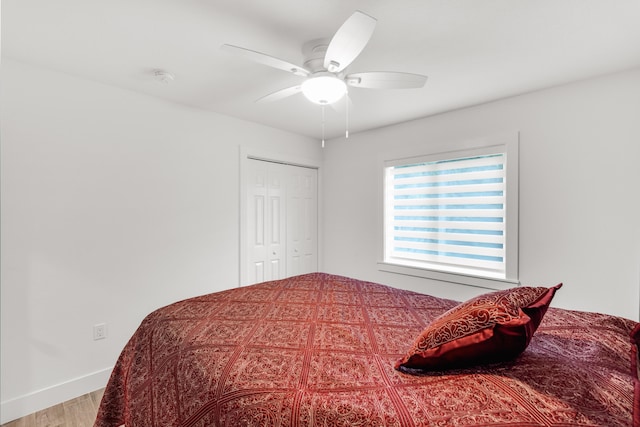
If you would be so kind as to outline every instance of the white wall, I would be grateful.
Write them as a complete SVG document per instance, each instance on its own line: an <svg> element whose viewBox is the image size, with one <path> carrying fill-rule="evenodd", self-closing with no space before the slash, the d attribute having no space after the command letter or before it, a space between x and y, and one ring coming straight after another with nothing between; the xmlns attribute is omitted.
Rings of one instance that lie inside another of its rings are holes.
<svg viewBox="0 0 640 427"><path fill-rule="evenodd" d="M416 150L435 142L469 140L515 130L520 131L520 193L519 262L520 280L524 285L549 286L564 281L564 286L556 295L554 305L567 308L603 312L638 320L640 275L640 69L563 86L354 135L349 138L329 141L325 150L324 210L325 270L460 300L467 299L487 290L377 271L379 229L376 220L381 208L378 197L380 182L378 172L380 154Z"/></svg>
<svg viewBox="0 0 640 427"><path fill-rule="evenodd" d="M239 154L241 145L293 157L322 159L318 141L216 114L184 107L119 89L3 59L2 70L2 147L1 348L1 423L104 386L118 354L143 317L155 308L177 300L236 286L239 278ZM93 342L93 324L108 322L108 339Z"/></svg>

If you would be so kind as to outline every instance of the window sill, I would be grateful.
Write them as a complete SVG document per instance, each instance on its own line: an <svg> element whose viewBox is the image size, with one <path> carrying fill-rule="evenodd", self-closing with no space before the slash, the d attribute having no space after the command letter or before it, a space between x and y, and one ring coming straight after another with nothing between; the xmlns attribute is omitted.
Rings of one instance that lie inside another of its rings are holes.
<svg viewBox="0 0 640 427"><path fill-rule="evenodd" d="M446 282L463 285L495 290L503 290L515 287L520 286L519 281L507 279L490 278L463 274L424 269L420 268L383 262L378 262L378 270L392 273L424 278Z"/></svg>

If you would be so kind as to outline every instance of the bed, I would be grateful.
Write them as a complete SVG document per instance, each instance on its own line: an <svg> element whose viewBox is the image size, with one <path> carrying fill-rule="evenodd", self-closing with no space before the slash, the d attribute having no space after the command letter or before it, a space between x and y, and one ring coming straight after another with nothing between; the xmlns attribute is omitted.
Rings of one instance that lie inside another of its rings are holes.
<svg viewBox="0 0 640 427"><path fill-rule="evenodd" d="M477 365L448 366L444 369L403 369L402 365L428 325L458 308L458 302L331 274L315 273L219 292L182 301L160 309L147 316L123 350L115 366L101 402L95 427L142 426L605 426L639 426L637 359L638 325L635 321L608 315L544 307L538 328L521 353L505 360L487 361Z"/></svg>

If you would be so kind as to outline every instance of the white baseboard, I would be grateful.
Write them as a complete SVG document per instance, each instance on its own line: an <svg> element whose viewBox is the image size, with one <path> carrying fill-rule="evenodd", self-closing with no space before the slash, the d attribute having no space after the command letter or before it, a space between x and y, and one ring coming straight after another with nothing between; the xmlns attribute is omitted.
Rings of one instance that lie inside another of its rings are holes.
<svg viewBox="0 0 640 427"><path fill-rule="evenodd" d="M111 374L112 368L105 368L105 369L80 377L52 386L35 391L0 403L0 425L72 399L105 387Z"/></svg>

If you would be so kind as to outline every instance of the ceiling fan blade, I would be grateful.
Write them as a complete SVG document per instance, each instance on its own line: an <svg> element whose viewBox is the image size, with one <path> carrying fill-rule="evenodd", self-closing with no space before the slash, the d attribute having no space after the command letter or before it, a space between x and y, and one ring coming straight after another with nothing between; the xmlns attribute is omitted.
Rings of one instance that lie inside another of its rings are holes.
<svg viewBox="0 0 640 427"><path fill-rule="evenodd" d="M347 19L334 35L327 48L324 61L324 66L328 71L336 73L341 71L347 67L362 51L371 37L375 28L377 21L376 19L359 11L357 11Z"/></svg>
<svg viewBox="0 0 640 427"><path fill-rule="evenodd" d="M233 54L239 55L255 62L298 75L307 77L310 73L310 71L301 66L296 65L275 57L259 52L237 46L226 44L222 44L221 49Z"/></svg>
<svg viewBox="0 0 640 427"><path fill-rule="evenodd" d="M256 103L260 103L277 101L296 94L302 91L301 85L298 85L282 89L267 95L255 101Z"/></svg>
<svg viewBox="0 0 640 427"><path fill-rule="evenodd" d="M417 74L397 72L364 72L362 73L354 73L345 77L345 82L350 86L355 87L377 89L393 89L416 88L420 88L424 86L427 80L427 76Z"/></svg>

